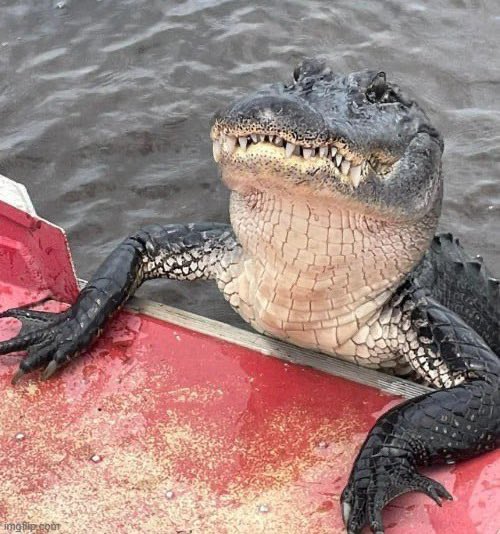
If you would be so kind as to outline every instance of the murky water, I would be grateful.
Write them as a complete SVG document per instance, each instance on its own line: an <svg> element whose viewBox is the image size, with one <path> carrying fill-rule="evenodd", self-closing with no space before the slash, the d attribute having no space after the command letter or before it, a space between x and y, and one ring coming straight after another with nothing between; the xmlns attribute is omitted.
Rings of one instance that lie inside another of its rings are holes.
<svg viewBox="0 0 500 534"><path fill-rule="evenodd" d="M0 172L27 185L39 213L67 229L79 275L89 277L97 265L125 235L150 222L227 221L227 192L219 181L208 135L211 115L233 98L270 81L289 78L294 65L306 56L322 55L339 71L378 67L416 94L446 138L444 161L446 187L442 229L452 229L473 252L483 254L493 272L500 275L500 62L498 58L500 27L500 4L499 0L338 1L198 0L175 2L168 0L0 0ZM213 287L206 283L184 284L160 281L142 292L181 307L218 317L226 309Z"/></svg>

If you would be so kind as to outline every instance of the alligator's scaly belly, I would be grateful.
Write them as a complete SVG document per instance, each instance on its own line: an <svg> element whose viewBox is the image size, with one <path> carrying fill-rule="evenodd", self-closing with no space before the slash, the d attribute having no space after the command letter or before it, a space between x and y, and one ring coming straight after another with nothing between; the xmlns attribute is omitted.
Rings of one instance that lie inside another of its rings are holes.
<svg viewBox="0 0 500 534"><path fill-rule="evenodd" d="M301 277L290 277L285 273L277 274L259 262L249 258L231 264L218 281L221 290L234 309L259 332L296 345L348 360L367 367L390 369L397 374L407 374L409 370L407 363L395 349L406 339L400 340L391 314L383 311L383 305L392 293L387 289L370 299L350 304L352 297L341 284L336 289L334 280L326 279L319 282L328 287L323 296L311 293L310 289L299 285Z"/></svg>
<svg viewBox="0 0 500 534"><path fill-rule="evenodd" d="M384 305L401 279L415 260L409 253L407 236L398 233L390 242L383 227L357 214L324 208L314 209L304 203L259 194L255 200L233 196L231 210L233 225L243 249L239 256L229 261L221 272L218 281L220 288L235 310L257 330L297 345L344 357L368 365L379 366L383 361L396 359L383 338L383 330L377 321Z"/></svg>
<svg viewBox="0 0 500 534"><path fill-rule="evenodd" d="M237 268L233 268L231 280L222 290L230 302L240 315L259 331L304 347L311 348L330 354L342 354L342 348L358 331L360 326L376 315L390 294L386 291L381 291L376 297L355 302L352 293L348 292L347 284L345 276L335 278L329 277L315 279L303 276L293 268L276 269L273 265L249 258L243 261ZM350 356L352 351L348 349L346 355Z"/></svg>

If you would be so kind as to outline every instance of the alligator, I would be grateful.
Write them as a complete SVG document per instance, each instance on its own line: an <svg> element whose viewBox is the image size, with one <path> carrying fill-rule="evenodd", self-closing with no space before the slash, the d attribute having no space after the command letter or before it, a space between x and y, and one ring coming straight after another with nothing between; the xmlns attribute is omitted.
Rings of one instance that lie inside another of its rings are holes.
<svg viewBox="0 0 500 534"><path fill-rule="evenodd" d="M479 258L471 259L451 234L435 235L443 196L442 162L443 140L419 105L381 72L367 71L339 75L320 60L309 59L296 68L289 82L269 85L233 103L215 117L211 133L214 157L230 190L230 225L216 223L151 225L127 237L102 264L71 307L59 314L18 308L2 313L3 317L16 317L23 323L19 335L0 344L0 354L26 351L12 382L41 367L43 380L87 348L100 333L109 317L118 310L145 280L162 277L180 280L213 279L232 307L259 332L362 365L423 382L433 390L396 406L379 418L361 448L341 497L341 510L348 533L359 533L366 525L375 533L383 533L382 510L388 502L407 491L423 492L439 504L452 497L440 483L421 474L417 468L441 462L451 463L497 448L500 438L499 281L492 278Z"/></svg>

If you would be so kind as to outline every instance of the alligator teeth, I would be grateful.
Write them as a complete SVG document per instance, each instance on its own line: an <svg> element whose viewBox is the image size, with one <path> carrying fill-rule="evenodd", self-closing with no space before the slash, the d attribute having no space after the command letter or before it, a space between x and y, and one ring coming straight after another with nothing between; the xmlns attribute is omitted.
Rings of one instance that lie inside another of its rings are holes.
<svg viewBox="0 0 500 534"><path fill-rule="evenodd" d="M284 148L286 159L295 156L302 157L306 160L316 157L329 157L343 175L348 176L354 188L358 187L361 181L361 169L362 165L352 165L349 153L345 156L339 153L339 146L334 146L306 147L287 141L282 136L265 134L250 133L242 136L236 136L228 134L223 134L218 138L213 141L213 156L216 162L219 162L223 151L229 155L233 153L238 146L245 151L250 143L256 144L260 142L271 143L276 146Z"/></svg>
<svg viewBox="0 0 500 534"><path fill-rule="evenodd" d="M341 170L342 174L346 175L349 173L350 165L351 165L349 161L345 159L344 158L341 164Z"/></svg>
<svg viewBox="0 0 500 534"><path fill-rule="evenodd" d="M358 187L361 180L361 165L356 165L358 166L353 166L351 167L349 172L349 176L354 187L354 189Z"/></svg>
<svg viewBox="0 0 500 534"><path fill-rule="evenodd" d="M293 143L287 142L285 146L285 154L286 158L290 158L292 155L295 149L295 145Z"/></svg>
<svg viewBox="0 0 500 534"><path fill-rule="evenodd" d="M230 155L235 149L236 145L236 137L228 135L228 136L225 137L225 145L226 149Z"/></svg>
<svg viewBox="0 0 500 534"><path fill-rule="evenodd" d="M221 142L218 140L214 140L213 143L213 156L215 161L218 162L220 161L221 149Z"/></svg>

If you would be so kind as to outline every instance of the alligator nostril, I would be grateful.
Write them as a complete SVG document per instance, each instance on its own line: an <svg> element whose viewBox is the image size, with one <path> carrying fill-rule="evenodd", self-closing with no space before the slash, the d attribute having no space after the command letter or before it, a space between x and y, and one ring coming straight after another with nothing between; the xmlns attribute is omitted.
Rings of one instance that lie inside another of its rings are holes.
<svg viewBox="0 0 500 534"><path fill-rule="evenodd" d="M366 95L367 99L371 102L376 102L381 100L388 88L386 80L386 76L385 72L381 71L375 76L370 84L366 90Z"/></svg>
<svg viewBox="0 0 500 534"><path fill-rule="evenodd" d="M293 72L293 78L296 83L299 80L301 71L301 67L300 65L296 67Z"/></svg>

